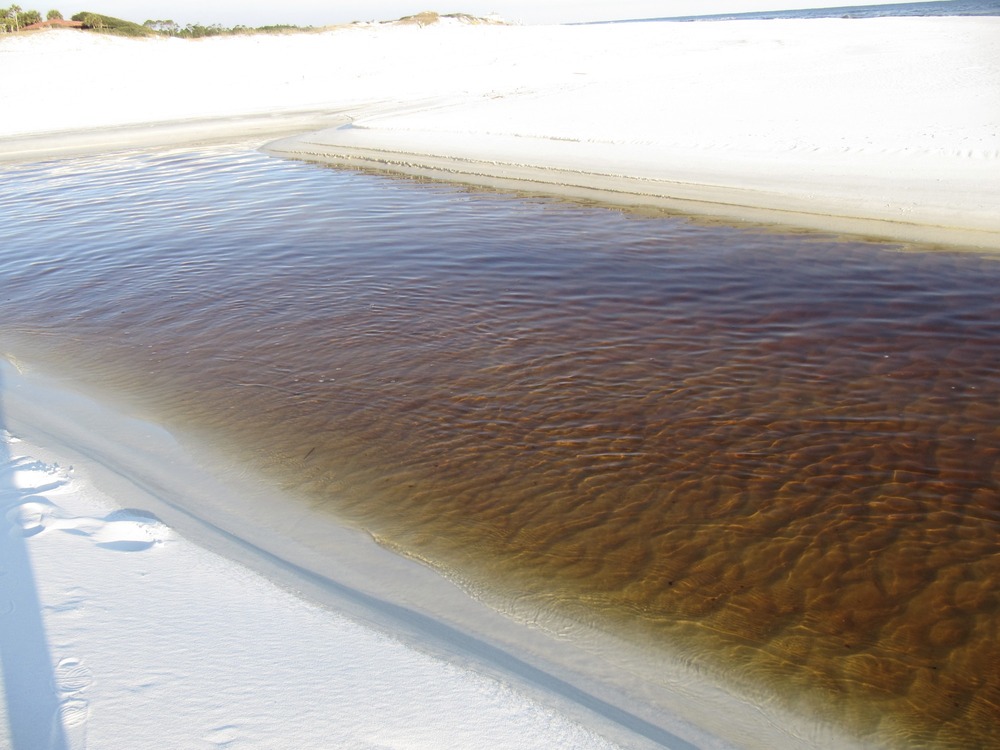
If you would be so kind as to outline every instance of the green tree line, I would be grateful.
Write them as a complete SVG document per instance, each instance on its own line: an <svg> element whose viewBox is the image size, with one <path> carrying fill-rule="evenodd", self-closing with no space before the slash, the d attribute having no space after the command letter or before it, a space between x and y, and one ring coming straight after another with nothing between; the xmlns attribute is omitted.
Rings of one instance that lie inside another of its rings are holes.
<svg viewBox="0 0 1000 750"><path fill-rule="evenodd" d="M241 25L226 27L216 24L209 25L195 24L189 24L183 27L171 20L146 20L142 26L159 35L183 38L198 38L214 36L266 33L302 32L316 30L312 27L303 27L283 24L252 27Z"/></svg>
<svg viewBox="0 0 1000 750"><path fill-rule="evenodd" d="M214 36L262 33L278 33L312 31L314 27L301 27L289 25L275 25L252 27L241 25L226 27L216 24L211 25L189 24L183 27L171 20L148 20L141 24L88 11L83 11L72 16L72 20L82 23L84 29L105 33L127 36L167 36L183 38L198 38ZM13 5L8 8L0 8L0 33L19 31L25 27L44 19L38 10L24 10L20 5ZM50 20L64 18L59 10L49 10L45 17Z"/></svg>
<svg viewBox="0 0 1000 750"><path fill-rule="evenodd" d="M16 4L6 8L0 8L0 32L15 32L25 27L43 20L41 13L36 10L26 10ZM49 20L64 18L59 10L49 10L45 17Z"/></svg>

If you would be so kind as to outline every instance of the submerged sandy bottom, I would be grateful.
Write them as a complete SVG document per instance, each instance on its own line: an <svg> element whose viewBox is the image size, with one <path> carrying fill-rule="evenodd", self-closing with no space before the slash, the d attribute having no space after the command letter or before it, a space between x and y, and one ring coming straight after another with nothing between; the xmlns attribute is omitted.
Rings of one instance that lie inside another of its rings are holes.
<svg viewBox="0 0 1000 750"><path fill-rule="evenodd" d="M378 548L370 538L318 515L264 480L211 458L211 449L180 443L160 427L130 417L41 376L1 363L4 437L0 482L5 531L2 642L7 736L12 748L67 748L157 744L325 747L465 747L684 748L849 746L832 727L789 716L781 727L759 723L758 708L698 675L684 664L632 649L598 632L566 640L547 628L526 629L484 607L432 572ZM637 679L656 662L659 687ZM175 718L163 726L164 711Z"/></svg>
<svg viewBox="0 0 1000 750"><path fill-rule="evenodd" d="M3 450L11 452L0 466L5 533L2 644L6 711L0 711L5 747L80 750L86 747L206 747L221 746L322 748L335 747L574 747L608 750L617 746L566 715L558 706L504 680L461 667L401 641L383 627L372 627L310 602L246 568L186 540L147 511L120 507L136 498L128 492L112 497L95 489L90 465L61 450L52 452L5 433Z"/></svg>

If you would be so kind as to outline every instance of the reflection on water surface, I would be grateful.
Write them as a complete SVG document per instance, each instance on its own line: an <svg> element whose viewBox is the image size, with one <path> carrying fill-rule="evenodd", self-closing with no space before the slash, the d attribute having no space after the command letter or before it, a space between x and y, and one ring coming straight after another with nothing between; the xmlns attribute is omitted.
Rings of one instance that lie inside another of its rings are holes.
<svg viewBox="0 0 1000 750"><path fill-rule="evenodd" d="M460 190L278 161L241 149L140 154L14 167L0 189L5 349L125 393L160 421L209 434L321 506L365 526L395 548L423 558L498 605L515 611L550 610L676 648L734 679L769 685L882 741L964 748L991 744L1000 703L998 608L1000 588L1000 294L1000 264L968 254L914 253L820 237L698 225L672 217L642 218L598 208Z"/></svg>

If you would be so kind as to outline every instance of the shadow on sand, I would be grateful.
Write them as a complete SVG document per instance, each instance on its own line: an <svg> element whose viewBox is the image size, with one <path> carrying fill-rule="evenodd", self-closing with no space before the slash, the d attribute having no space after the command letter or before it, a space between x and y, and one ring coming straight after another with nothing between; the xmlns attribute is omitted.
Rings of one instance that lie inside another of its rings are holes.
<svg viewBox="0 0 1000 750"><path fill-rule="evenodd" d="M3 373L0 369L0 657L10 745L11 750L67 750L67 742L62 720L52 658L43 622L40 603L27 544L29 540L19 520L20 506L35 501L46 502L33 493L44 491L44 487L21 488L15 480L19 467L26 468L25 463L12 456L6 432L2 396L4 392ZM3 736L0 728L0 745Z"/></svg>

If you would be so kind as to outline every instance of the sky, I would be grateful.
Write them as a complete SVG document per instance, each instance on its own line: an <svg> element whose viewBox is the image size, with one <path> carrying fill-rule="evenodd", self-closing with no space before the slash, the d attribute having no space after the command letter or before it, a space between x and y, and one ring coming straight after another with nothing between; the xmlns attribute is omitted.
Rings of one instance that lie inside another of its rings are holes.
<svg viewBox="0 0 1000 750"><path fill-rule="evenodd" d="M389 20L429 10L445 13L460 12L483 16L495 13L508 20L526 24L563 23L719 13L745 12L813 7L830 7L865 4L878 4L879 0L363 0L206 0L69 0L74 5L64 5L65 0L45 0L45 8L38 4L41 0L21 0L20 6L45 13L52 6L68 17L83 10L114 16L141 23L147 20L172 20L183 26L189 23L256 26L281 23L320 26L356 21Z"/></svg>

